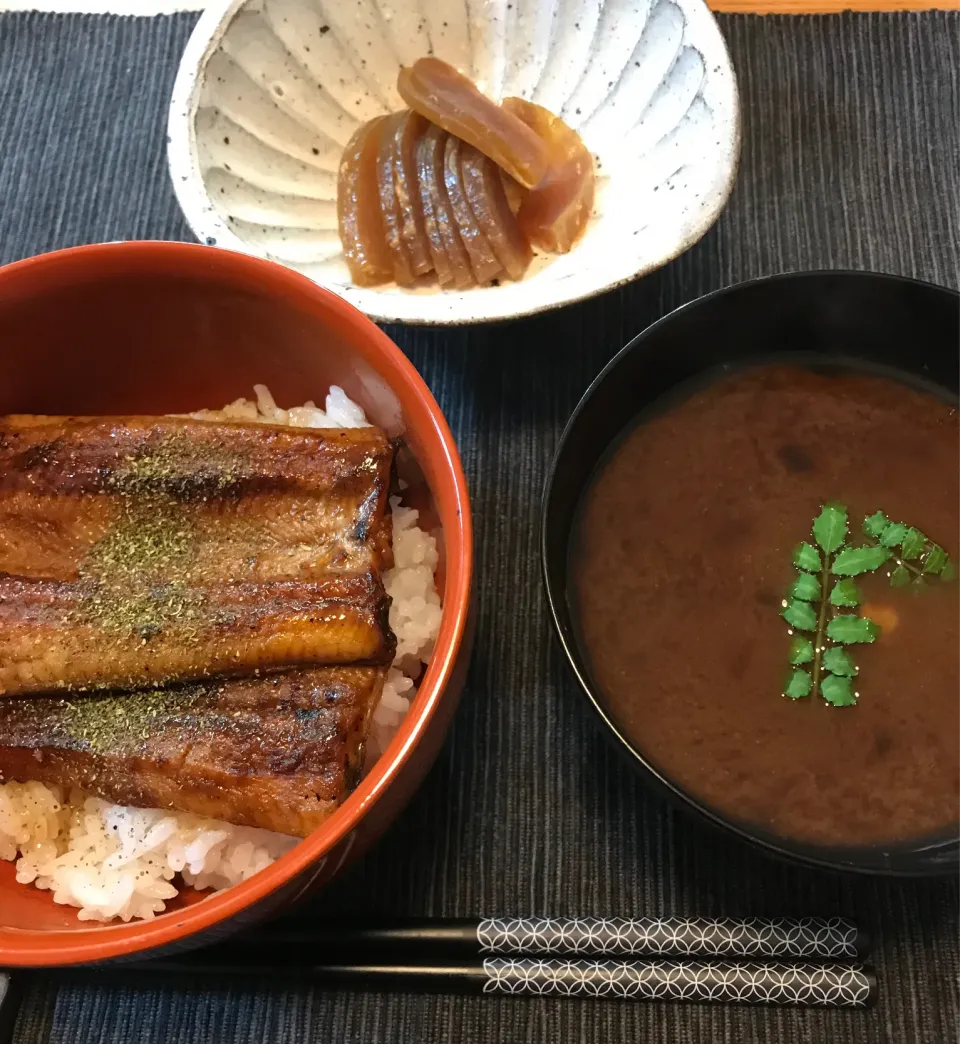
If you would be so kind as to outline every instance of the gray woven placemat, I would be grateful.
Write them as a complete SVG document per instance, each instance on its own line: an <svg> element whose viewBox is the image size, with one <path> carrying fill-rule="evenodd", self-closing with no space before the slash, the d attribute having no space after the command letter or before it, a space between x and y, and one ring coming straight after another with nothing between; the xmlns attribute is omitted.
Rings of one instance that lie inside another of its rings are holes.
<svg viewBox="0 0 960 1044"><path fill-rule="evenodd" d="M325 908L395 914L720 912L732 914L848 913L874 929L882 1001L873 1013L849 1013L617 1004L613 1002L448 998L239 987L220 990L32 988L23 1009L16 1044L220 1044L376 1042L387 1044L619 1041L689 1044L944 1044L957 1038L958 883L897 883L846 879L776 864L671 812L636 781L592 725L550 638L539 581L536 547L537 500L561 426L592 376L618 347L657 316L699 294L743 278L790 269L845 266L902 273L956 286L960 264L960 14L893 16L722 18L740 76L745 114L744 155L737 189L719 224L700 244L663 271L616 293L557 314L507 326L440 332L395 328L389 330L422 371L447 413L464 458L476 511L479 630L470 681L455 728L438 765L400 823L365 862L300 916L321 916ZM142 20L6 14L0 22L0 262L76 242L137 237L187 237L165 178L162 126L175 65L194 18Z"/></svg>

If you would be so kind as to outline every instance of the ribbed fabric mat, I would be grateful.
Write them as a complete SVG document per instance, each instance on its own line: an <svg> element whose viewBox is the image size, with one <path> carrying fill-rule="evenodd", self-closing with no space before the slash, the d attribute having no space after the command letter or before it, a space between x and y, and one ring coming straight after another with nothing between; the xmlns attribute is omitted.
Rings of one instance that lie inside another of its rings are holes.
<svg viewBox="0 0 960 1044"><path fill-rule="evenodd" d="M613 352L656 317L702 293L744 278L792 269L847 266L902 273L956 286L960 269L960 13L887 16L721 18L741 81L745 123L743 160L733 200L714 231L662 272L600 299L519 324L452 331L389 329L432 386L455 431L470 481L476 518L479 627L468 691L443 757L399 824L366 860L297 917L322 916L324 910L427 915L562 913L848 914L875 930L881 1001L872 1013L848 1013L554 1000L431 997L256 988L130 990L103 988L32 988L19 1021L16 1044L304 1044L334 1041L393 1044L513 1044L634 1041L679 1044L941 1044L958 1039L958 882L898 883L845 878L783 866L694 824L645 791L599 734L569 679L550 635L539 579L536 536L539 495L562 426L584 388ZM0 262L75 243L136 237L189 238L166 181L163 122L174 71L194 17L152 19L6 14L0 25Z"/></svg>

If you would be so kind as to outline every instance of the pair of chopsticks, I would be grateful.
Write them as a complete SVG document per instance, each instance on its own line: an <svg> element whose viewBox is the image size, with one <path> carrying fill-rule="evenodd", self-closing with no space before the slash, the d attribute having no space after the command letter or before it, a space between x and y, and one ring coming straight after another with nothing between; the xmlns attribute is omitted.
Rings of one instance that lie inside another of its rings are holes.
<svg viewBox="0 0 960 1044"><path fill-rule="evenodd" d="M868 938L852 922L839 918L713 919L711 918L488 918L476 920L322 923L308 929L268 928L186 955L105 967L81 967L50 970L39 974L120 983L135 978L182 977L196 983L198 978L254 976L259 980L297 977L317 986L475 993L847 1008L864 1008L876 1001L876 977L859 963L868 949ZM4 1026L4 1000L0 984L0 1027Z"/></svg>
<svg viewBox="0 0 960 1044"><path fill-rule="evenodd" d="M238 944L250 948L251 970L266 974L264 954L285 953L289 964L303 966L312 981L328 985L489 994L530 995L861 1008L875 1002L876 976L859 964L870 942L852 922L838 918L763 919L653 918L527 918L322 924L307 932L275 928ZM225 972L246 964L244 954L231 942ZM212 951L193 955L190 964L208 962Z"/></svg>

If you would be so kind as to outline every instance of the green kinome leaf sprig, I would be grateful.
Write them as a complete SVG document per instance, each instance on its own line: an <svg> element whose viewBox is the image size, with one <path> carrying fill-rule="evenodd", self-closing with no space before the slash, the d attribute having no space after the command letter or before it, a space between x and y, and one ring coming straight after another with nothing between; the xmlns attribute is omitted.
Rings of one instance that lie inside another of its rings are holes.
<svg viewBox="0 0 960 1044"><path fill-rule="evenodd" d="M868 544L848 547L848 512L842 504L826 503L812 526L813 544L803 541L794 551L793 561L798 573L782 604L782 615L791 628L790 669L782 694L795 700L817 693L833 706L853 706L859 697L853 685L859 671L847 646L874 642L881 632L876 622L855 612L862 601L853 577L893 565L888 574L892 587L923 583L932 575L948 581L955 576L955 568L946 551L915 528L891 521L880 511L864 520L863 528Z"/></svg>

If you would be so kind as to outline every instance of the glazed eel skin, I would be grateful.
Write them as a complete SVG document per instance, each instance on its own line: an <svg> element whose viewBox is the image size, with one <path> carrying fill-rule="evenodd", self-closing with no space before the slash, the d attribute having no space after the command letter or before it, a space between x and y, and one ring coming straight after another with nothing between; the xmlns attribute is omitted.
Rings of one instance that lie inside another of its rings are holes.
<svg viewBox="0 0 960 1044"><path fill-rule="evenodd" d="M394 446L378 428L312 429L154 417L85 418L25 416L0 417L0 697L43 691L143 687L219 675L234 675L293 667L390 663L394 651L381 575L390 555L387 505Z"/></svg>
<svg viewBox="0 0 960 1044"><path fill-rule="evenodd" d="M32 696L0 700L0 783L14 781L79 787L114 804L189 812L219 820L304 837L324 821L343 801L360 776L372 713L380 699L386 668L335 667L296 671L262 677L201 682L152 691L86 694L75 697Z"/></svg>

